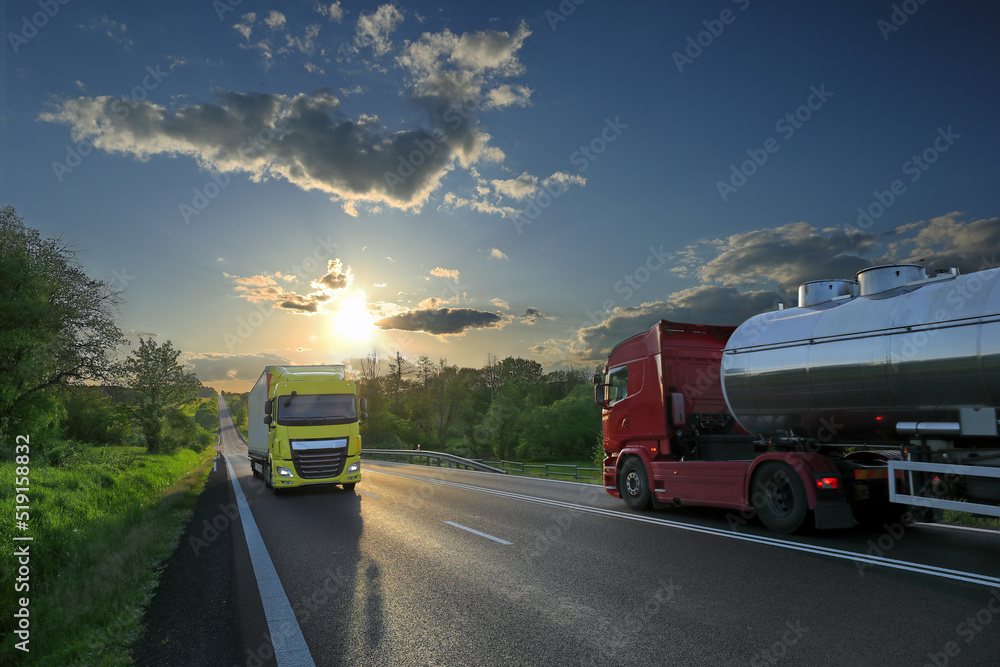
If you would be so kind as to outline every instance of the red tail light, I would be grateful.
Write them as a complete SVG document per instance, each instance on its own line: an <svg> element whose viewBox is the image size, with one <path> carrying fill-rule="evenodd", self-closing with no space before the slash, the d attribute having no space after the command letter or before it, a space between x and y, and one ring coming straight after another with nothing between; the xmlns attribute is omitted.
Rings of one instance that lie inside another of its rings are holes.
<svg viewBox="0 0 1000 667"><path fill-rule="evenodd" d="M822 477L816 479L816 489L839 489L839 481L837 477Z"/></svg>

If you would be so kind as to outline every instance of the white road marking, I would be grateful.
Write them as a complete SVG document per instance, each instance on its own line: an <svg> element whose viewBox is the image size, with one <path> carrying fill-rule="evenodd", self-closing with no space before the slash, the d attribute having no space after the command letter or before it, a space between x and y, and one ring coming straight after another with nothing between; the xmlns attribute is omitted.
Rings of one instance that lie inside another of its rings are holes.
<svg viewBox="0 0 1000 667"><path fill-rule="evenodd" d="M512 545L512 542L487 534L465 526L449 521L445 521L444 523L494 541L506 545Z"/></svg>
<svg viewBox="0 0 1000 667"><path fill-rule="evenodd" d="M240 515L274 650L277 664L281 667L314 667L315 665L310 652L267 550L228 456L226 462L235 493Z"/></svg>
<svg viewBox="0 0 1000 667"><path fill-rule="evenodd" d="M678 522L653 516L616 511L474 486L453 482L368 468L368 474L382 474L401 477L525 501L601 515L607 517L653 524L720 537L820 555L862 563L993 587L1000 586L1000 578L991 576L914 563L838 549L790 542L774 538L741 534L729 531Z"/></svg>
<svg viewBox="0 0 1000 667"><path fill-rule="evenodd" d="M380 497L376 495L368 492L357 489L354 490L358 493L360 493L369 496L373 498L378 498Z"/></svg>

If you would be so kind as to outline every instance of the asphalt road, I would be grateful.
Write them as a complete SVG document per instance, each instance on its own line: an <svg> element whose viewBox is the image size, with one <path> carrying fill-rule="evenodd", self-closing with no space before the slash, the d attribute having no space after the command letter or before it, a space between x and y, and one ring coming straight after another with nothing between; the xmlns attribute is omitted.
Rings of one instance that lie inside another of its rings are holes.
<svg viewBox="0 0 1000 667"><path fill-rule="evenodd" d="M319 486L275 496L251 475L242 445L227 426L223 408L223 441L231 468L265 549L242 535L248 521L232 521L235 580L240 591L237 664L396 665L532 665L536 664L775 665L995 665L1000 663L1000 533L921 524L779 537L726 511L688 507L635 514L596 486L365 460L362 480L354 492ZM279 587L258 561L265 550ZM264 571L263 597L252 589ZM282 608L276 589L288 600Z"/></svg>

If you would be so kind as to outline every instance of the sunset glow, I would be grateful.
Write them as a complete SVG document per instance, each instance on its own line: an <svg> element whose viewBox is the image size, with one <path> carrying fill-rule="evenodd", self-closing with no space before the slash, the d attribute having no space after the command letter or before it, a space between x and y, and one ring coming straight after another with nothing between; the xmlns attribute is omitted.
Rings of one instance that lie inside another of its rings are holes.
<svg viewBox="0 0 1000 667"><path fill-rule="evenodd" d="M364 294L359 292L340 301L336 310L330 315L332 322L332 329L336 336L355 342L362 342L369 341L377 330L372 323L376 320L366 302Z"/></svg>

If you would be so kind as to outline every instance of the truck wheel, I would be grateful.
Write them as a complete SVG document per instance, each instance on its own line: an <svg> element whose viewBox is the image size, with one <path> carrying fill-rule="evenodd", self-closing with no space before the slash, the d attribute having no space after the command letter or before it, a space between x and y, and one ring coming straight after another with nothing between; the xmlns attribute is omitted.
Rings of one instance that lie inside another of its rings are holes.
<svg viewBox="0 0 1000 667"><path fill-rule="evenodd" d="M751 501L762 523L769 529L775 532L786 534L794 533L802 526L808 513L808 502L804 485L798 475L786 464L775 462L764 463L754 477Z"/></svg>
<svg viewBox="0 0 1000 667"><path fill-rule="evenodd" d="M639 510L646 510L651 505L651 494L647 476L643 463L639 459L632 457L623 466L620 479L620 489L621 497L629 507Z"/></svg>
<svg viewBox="0 0 1000 667"><path fill-rule="evenodd" d="M356 482L352 482L350 483L346 483L342 484L343 489L346 491L352 491L354 490L357 483Z"/></svg>

